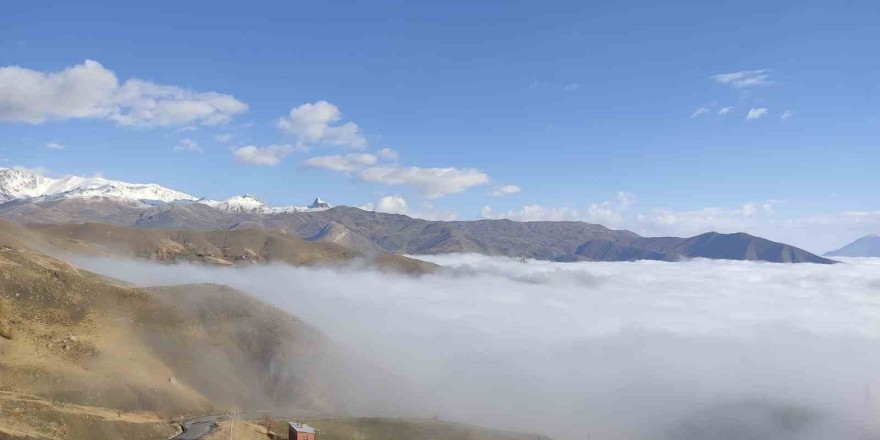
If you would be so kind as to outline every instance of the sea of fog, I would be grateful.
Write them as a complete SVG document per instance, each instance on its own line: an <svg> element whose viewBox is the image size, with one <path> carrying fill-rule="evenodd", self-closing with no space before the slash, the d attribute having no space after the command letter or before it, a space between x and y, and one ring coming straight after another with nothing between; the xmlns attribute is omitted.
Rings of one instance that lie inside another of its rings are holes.
<svg viewBox="0 0 880 440"><path fill-rule="evenodd" d="M380 364L400 381L399 389L360 388L350 396L355 411L368 414L438 417L496 427L542 433L561 439L674 439L678 440L797 439L867 439L880 429L880 259L851 259L836 265L788 264L700 260L684 262L558 263L469 255L418 256L445 267L437 273L418 277L375 272L355 265L347 268L295 268L284 265L226 268L99 259L69 258L80 267L144 286L208 282L225 284L253 294L313 324L335 340Z"/></svg>

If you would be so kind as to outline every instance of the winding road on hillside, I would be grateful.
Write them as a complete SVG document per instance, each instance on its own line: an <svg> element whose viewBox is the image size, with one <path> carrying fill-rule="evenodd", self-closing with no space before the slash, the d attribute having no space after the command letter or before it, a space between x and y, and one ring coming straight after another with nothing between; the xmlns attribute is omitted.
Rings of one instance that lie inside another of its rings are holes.
<svg viewBox="0 0 880 440"><path fill-rule="evenodd" d="M182 432L169 440L197 440L202 439L217 430L221 422L228 421L231 417L230 413L223 413L219 414L210 414L184 420L179 423L182 429ZM257 421L264 420L268 415L274 419L295 419L300 418L304 419L329 418L315 413L310 414L306 413L294 413L279 411L254 411L250 412L238 412L234 414L235 420L252 421Z"/></svg>
<svg viewBox="0 0 880 440"><path fill-rule="evenodd" d="M219 423L229 419L229 414L213 414L185 420L179 423L182 429L181 433L170 440L195 440L200 439L212 433L219 427Z"/></svg>

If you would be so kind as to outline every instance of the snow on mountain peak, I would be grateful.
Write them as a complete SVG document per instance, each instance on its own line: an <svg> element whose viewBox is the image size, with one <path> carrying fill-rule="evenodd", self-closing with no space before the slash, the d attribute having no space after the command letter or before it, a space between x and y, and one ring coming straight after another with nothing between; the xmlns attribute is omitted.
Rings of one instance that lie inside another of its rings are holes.
<svg viewBox="0 0 880 440"><path fill-rule="evenodd" d="M202 200L198 202L212 207L225 212L236 213L262 213L269 208L266 204L257 198L249 194L243 194L245 195L235 196L222 201Z"/></svg>
<svg viewBox="0 0 880 440"><path fill-rule="evenodd" d="M110 198L143 207L147 207L167 203L199 203L225 212L239 214L247 213L262 214L273 214L295 212L307 212L322 211L330 208L329 204L320 198L316 198L312 204L305 207L300 206L270 207L253 195L247 194L231 197L222 201L218 201L196 197L155 184L139 184L110 180L100 177L90 177L70 176L57 179L50 178L29 170L21 169L0 168L0 203L22 199L45 200L53 200L73 198L87 199Z"/></svg>
<svg viewBox="0 0 880 440"><path fill-rule="evenodd" d="M320 197L316 197L316 198L312 204L308 206L308 208L315 209L327 209L331 207L330 204L320 198Z"/></svg>
<svg viewBox="0 0 880 440"><path fill-rule="evenodd" d="M41 198L53 199L80 198L88 199L97 198L111 198L148 204L165 203L180 201L193 201L197 199L193 196L155 184L136 184L110 180L99 177L91 177L69 176L57 179L46 177L38 173L21 169L0 168L0 203L18 199Z"/></svg>
<svg viewBox="0 0 880 440"><path fill-rule="evenodd" d="M197 202L225 212L234 213L274 214L296 212L309 212L322 211L331 207L328 203L318 198L310 205L305 207L299 206L270 207L256 197L249 194L245 194L240 196L235 196L222 201L206 200L198 200Z"/></svg>
<svg viewBox="0 0 880 440"><path fill-rule="evenodd" d="M10 200L27 197L38 197L44 194L54 181L36 173L21 169L0 168L0 203L6 202Z"/></svg>

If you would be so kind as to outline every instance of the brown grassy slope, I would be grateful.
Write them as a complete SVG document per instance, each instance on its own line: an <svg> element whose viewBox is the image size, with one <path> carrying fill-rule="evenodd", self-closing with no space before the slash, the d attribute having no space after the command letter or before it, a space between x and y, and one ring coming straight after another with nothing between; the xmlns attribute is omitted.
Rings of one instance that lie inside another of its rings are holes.
<svg viewBox="0 0 880 440"><path fill-rule="evenodd" d="M14 231L23 231L26 240L19 239L35 246L42 245L63 251L88 254L136 257L166 262L191 261L215 264L244 264L281 262L297 266L303 265L342 264L361 259L367 264L386 270L394 270L409 273L425 273L436 268L433 264L397 255L368 255L335 243L307 241L281 232L264 229L253 229L209 231L151 229L134 228L96 223L73 224L35 225L23 227L6 222L0 222L0 235L4 232L8 235Z"/></svg>
<svg viewBox="0 0 880 440"><path fill-rule="evenodd" d="M122 439L131 440L152 440L169 438L179 432L179 428L153 414L125 412L111 409L58 403L30 395L0 391L0 439L6 440L71 439L110 440Z"/></svg>
<svg viewBox="0 0 880 440"><path fill-rule="evenodd" d="M0 390L28 393L63 402L132 410L160 410L170 413L202 413L219 408L240 407L320 407L325 395L320 389L322 381L315 363L320 359L323 341L319 334L291 316L230 289L212 285L166 288L155 291L112 285L103 278L38 253L0 246L0 302L3 312L2 320L15 331L12 339L0 338Z"/></svg>
<svg viewBox="0 0 880 440"><path fill-rule="evenodd" d="M268 440L267 430L258 422L253 422L237 420L233 423L227 421L220 422L217 430L213 433L204 438L206 440L227 440L231 438L238 440Z"/></svg>

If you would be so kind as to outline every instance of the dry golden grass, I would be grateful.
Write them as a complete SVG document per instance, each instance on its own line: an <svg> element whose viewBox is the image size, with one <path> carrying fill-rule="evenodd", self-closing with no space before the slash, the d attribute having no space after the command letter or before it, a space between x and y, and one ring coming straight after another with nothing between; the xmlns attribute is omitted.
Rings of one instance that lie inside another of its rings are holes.
<svg viewBox="0 0 880 440"><path fill-rule="evenodd" d="M214 433L204 438L207 440L225 440L232 438L239 440L269 440L266 428L257 423L247 421L237 420L233 423L227 421L219 423L219 427Z"/></svg>
<svg viewBox="0 0 880 440"><path fill-rule="evenodd" d="M123 438L129 440L165 439L175 435L179 430L175 425L152 414L140 412L125 412L107 408L82 406L55 402L31 395L0 391L0 439L68 439L113 440Z"/></svg>
<svg viewBox="0 0 880 440"><path fill-rule="evenodd" d="M79 270L61 261L28 251L6 248L0 250L0 300L4 305L4 321L12 323L17 331L14 339L0 341L0 390L11 390L39 395L56 400L82 404L110 406L125 409L152 409L167 405L172 408L200 410L210 408L210 402L197 391L187 387L170 387L166 379L173 376L173 369L154 355L151 347L140 338L136 330L145 324L156 325L166 319L161 307L149 294L138 289L119 287L106 283L102 278Z"/></svg>
<svg viewBox="0 0 880 440"><path fill-rule="evenodd" d="M13 323L11 322L11 318L7 318L4 312L4 306L3 302L0 302L0 338L4 338L10 340L14 338L15 331L14 330Z"/></svg>
<svg viewBox="0 0 880 440"><path fill-rule="evenodd" d="M368 256L360 252L332 242L308 241L277 231L265 229L251 229L210 231L149 229L126 227L95 223L21 226L0 220L0 245L7 243L15 247L27 246L47 252L64 252L87 255L109 256L147 259L164 263L187 262L226 265L256 264L278 262L296 266L335 265L361 260L366 264L385 270L417 274L429 272L437 268L433 264L397 255L382 255Z"/></svg>
<svg viewBox="0 0 880 440"><path fill-rule="evenodd" d="M321 389L320 369L313 366L325 347L321 335L290 315L232 289L214 285L183 286L154 289L140 289L108 283L105 278L77 269L63 262L31 251L0 247L0 302L3 308L2 322L15 326L14 339L0 338L0 390L23 392L63 402L135 410L163 411L170 414L198 414L212 411L216 407L291 406L304 405L330 408ZM294 366L289 372L277 367Z"/></svg>

